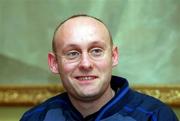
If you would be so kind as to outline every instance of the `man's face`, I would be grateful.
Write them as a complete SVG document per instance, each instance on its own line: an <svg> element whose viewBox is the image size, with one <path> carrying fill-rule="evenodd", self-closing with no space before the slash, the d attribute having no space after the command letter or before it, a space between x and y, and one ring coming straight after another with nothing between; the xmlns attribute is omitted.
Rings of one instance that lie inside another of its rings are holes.
<svg viewBox="0 0 180 121"><path fill-rule="evenodd" d="M59 73L64 87L70 96L79 99L86 100L90 99L97 98L106 92L110 87L110 83L112 71L112 67L117 64L117 48L114 49L111 44L111 42L108 31L103 24L91 18L87 17L79 17L67 21L61 26L57 32L55 38L56 42L56 54L58 71Z"/></svg>

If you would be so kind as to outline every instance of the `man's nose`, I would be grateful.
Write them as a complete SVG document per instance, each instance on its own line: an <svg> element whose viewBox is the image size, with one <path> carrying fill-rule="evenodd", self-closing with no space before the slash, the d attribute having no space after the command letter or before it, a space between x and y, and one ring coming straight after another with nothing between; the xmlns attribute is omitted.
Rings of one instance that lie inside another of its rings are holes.
<svg viewBox="0 0 180 121"><path fill-rule="evenodd" d="M79 68L82 70L86 70L87 71L91 70L93 66L91 58L90 58L88 53L84 53L81 55L81 59L79 64Z"/></svg>

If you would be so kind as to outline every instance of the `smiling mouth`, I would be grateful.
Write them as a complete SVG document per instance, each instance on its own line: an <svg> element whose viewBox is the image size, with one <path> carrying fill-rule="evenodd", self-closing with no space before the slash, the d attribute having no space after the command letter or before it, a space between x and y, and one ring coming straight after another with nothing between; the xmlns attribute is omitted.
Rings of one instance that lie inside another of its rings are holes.
<svg viewBox="0 0 180 121"><path fill-rule="evenodd" d="M97 76L79 76L75 77L77 80L82 81L88 81L93 80L97 78Z"/></svg>

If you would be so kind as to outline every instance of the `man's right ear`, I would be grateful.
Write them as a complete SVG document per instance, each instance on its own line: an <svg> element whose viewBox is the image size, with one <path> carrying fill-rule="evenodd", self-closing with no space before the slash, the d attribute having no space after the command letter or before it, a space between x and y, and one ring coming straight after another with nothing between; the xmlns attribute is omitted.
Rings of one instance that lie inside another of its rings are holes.
<svg viewBox="0 0 180 121"><path fill-rule="evenodd" d="M48 55L48 63L49 67L52 72L52 73L57 74L59 73L58 68L58 63L56 57L56 56L53 52L49 52Z"/></svg>

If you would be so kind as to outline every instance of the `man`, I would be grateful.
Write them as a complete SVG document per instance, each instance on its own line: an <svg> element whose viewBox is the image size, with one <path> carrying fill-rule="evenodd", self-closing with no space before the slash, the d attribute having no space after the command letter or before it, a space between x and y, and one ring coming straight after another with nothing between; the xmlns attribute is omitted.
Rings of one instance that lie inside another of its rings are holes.
<svg viewBox="0 0 180 121"><path fill-rule="evenodd" d="M126 79L116 76L112 76L112 68L118 64L118 51L117 47L113 45L111 35L105 24L100 20L96 18L90 16L84 15L77 15L69 18L60 24L57 28L54 34L53 41L53 52L48 53L48 60L49 66L52 72L56 74L59 74L66 92L59 95L51 98L27 112L24 115L21 119L21 121L179 121L175 115L169 107L157 100L149 96L134 91L128 87L128 83Z"/></svg>

